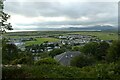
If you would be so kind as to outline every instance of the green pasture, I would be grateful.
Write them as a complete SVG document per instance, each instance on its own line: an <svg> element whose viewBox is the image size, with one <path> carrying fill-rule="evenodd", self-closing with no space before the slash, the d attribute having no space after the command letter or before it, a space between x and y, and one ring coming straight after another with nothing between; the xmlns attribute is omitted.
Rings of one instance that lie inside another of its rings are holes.
<svg viewBox="0 0 120 80"><path fill-rule="evenodd" d="M8 34L5 36L9 38L9 37L12 38L27 38L34 37L32 38L36 37L39 37L41 35L61 35L59 34L63 35L72 34L76 34L89 35L96 36L101 39L104 40L117 40L118 39L118 35L117 32L99 32L95 31L97 32L93 31L73 31L75 32L71 31L66 32L68 31L65 32L61 31L56 32L54 31L43 32L45 31L42 32L41 31L37 32L33 32L35 33L34 34L36 33L36 35L33 35L32 36L33 33L29 32L28 31L29 35L30 36L24 36L27 34L24 32L22 33L21 31L22 36L19 36L20 32L19 34L15 33L17 34L14 34L14 36L8 36ZM45 41L46 41L46 37L45 40L43 39L45 38L42 39L41 37L41 40L37 39L39 41L35 42L30 42L31 43L35 43L39 42L39 43L43 41ZM53 41L57 39L52 39L54 40L50 39L47 40L50 41L48 40L52 41L51 40ZM37 34L38 33L39 33L39 35ZM11 34L10 32L9 34ZM29 42L27 43L29 44Z"/></svg>
<svg viewBox="0 0 120 80"><path fill-rule="evenodd" d="M76 32L72 33L68 33L71 34L75 34L88 35L96 36L101 39L104 40L117 40L118 38L118 34L114 32Z"/></svg>
<svg viewBox="0 0 120 80"><path fill-rule="evenodd" d="M36 41L27 41L25 44L26 46L36 44L40 44L46 41L51 42L55 42L59 41L59 39L53 38L36 38Z"/></svg>
<svg viewBox="0 0 120 80"><path fill-rule="evenodd" d="M38 36L19 36L15 35L17 36L5 36L8 38L13 38L17 39L22 38L29 38L40 37Z"/></svg>

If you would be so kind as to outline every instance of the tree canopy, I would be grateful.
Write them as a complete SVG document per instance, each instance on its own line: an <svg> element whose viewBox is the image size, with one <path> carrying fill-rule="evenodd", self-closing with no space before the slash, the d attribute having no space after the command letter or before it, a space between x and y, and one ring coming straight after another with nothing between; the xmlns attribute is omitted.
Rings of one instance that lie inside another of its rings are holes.
<svg viewBox="0 0 120 80"><path fill-rule="evenodd" d="M81 48L81 52L85 54L86 55L94 56L96 59L100 60L105 59L105 57L107 53L108 49L110 46L107 42L103 41L104 42L92 42L88 43L84 46Z"/></svg>
<svg viewBox="0 0 120 80"><path fill-rule="evenodd" d="M6 31L4 30L13 30L12 26L10 25L12 24L7 22L7 21L10 17L10 15L6 14L8 13L3 12L4 7L3 0L0 0L0 32L3 33Z"/></svg>
<svg viewBox="0 0 120 80"><path fill-rule="evenodd" d="M114 41L110 47L108 51L107 58L107 60L111 62L115 62L119 60L120 60L120 41Z"/></svg>

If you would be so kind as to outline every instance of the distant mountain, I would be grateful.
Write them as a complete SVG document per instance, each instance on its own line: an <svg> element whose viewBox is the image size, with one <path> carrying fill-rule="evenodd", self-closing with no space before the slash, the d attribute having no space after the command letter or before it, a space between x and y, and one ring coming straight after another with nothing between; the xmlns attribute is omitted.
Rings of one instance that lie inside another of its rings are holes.
<svg viewBox="0 0 120 80"><path fill-rule="evenodd" d="M102 26L98 25L96 26L84 27L71 27L67 28L67 30L71 30L84 31L107 31L116 30L118 29L112 26Z"/></svg>
<svg viewBox="0 0 120 80"><path fill-rule="evenodd" d="M75 27L61 28L38 28L35 30L46 31L110 31L117 30L117 28L109 25L100 26L102 25L97 25L95 26L91 26L87 27L89 26L85 27Z"/></svg>

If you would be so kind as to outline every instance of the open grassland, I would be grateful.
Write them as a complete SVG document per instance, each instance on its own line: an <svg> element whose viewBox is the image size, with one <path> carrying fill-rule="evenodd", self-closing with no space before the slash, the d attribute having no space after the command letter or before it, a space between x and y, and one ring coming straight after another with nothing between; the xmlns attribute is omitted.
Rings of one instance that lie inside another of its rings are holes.
<svg viewBox="0 0 120 80"><path fill-rule="evenodd" d="M25 38L31 38L40 37L38 36L26 36L22 35L24 36L18 36L16 33L16 36L8 36L8 35L4 37L11 38L15 39L14 38L16 39Z"/></svg>
<svg viewBox="0 0 120 80"><path fill-rule="evenodd" d="M117 40L118 38L118 33L116 32L106 32L92 31L46 31L48 32L44 31L38 31L34 32L26 32L28 33L24 32L22 32L16 33L18 32L14 33L8 33L4 36L8 36L6 37L10 38L8 37L13 38L27 38L34 37L32 38L41 36L46 35L63 35L72 34L76 34L89 35L96 36L101 39L104 40Z"/></svg>
<svg viewBox="0 0 120 80"><path fill-rule="evenodd" d="M55 42L59 41L59 39L53 38L36 38L36 41L27 41L25 44L26 46L36 44L40 44L46 41L51 42Z"/></svg>
<svg viewBox="0 0 120 80"><path fill-rule="evenodd" d="M88 35L97 36L99 38L103 40L117 40L118 39L118 35L116 31L116 33L114 32L76 32L72 33L68 33L71 34L75 34Z"/></svg>

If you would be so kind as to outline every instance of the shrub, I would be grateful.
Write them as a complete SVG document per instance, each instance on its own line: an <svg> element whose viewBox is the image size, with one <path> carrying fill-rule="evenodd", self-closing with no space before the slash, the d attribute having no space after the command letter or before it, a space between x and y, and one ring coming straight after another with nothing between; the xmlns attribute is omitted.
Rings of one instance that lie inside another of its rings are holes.
<svg viewBox="0 0 120 80"><path fill-rule="evenodd" d="M49 56L53 57L60 54L64 52L64 49L52 49L54 50L50 51Z"/></svg>
<svg viewBox="0 0 120 80"><path fill-rule="evenodd" d="M16 79L23 78L34 78L35 79L40 78L38 79L49 78L57 80L55 79L58 78L68 78L66 79L70 78L72 80L72 78L86 78L84 79L93 78L97 80L98 79L104 80L102 79L118 80L120 79L120 65L115 63L111 63L109 64L97 64L94 66L89 66L81 68L72 67L68 66L52 65L47 64L43 65L32 65L30 66L26 65L22 65L22 67L20 68L14 66L10 67L3 67L3 71L2 78L5 79L13 79L18 78Z"/></svg>
<svg viewBox="0 0 120 80"><path fill-rule="evenodd" d="M79 55L81 56L74 57L71 61L70 65L72 66L81 67L92 65L94 62L95 64L94 58L92 57L87 56L83 55Z"/></svg>
<svg viewBox="0 0 120 80"><path fill-rule="evenodd" d="M108 61L111 62L115 62L119 60L120 60L120 41L114 41L110 47L108 51L107 58Z"/></svg>
<svg viewBox="0 0 120 80"><path fill-rule="evenodd" d="M103 41L104 42L92 42L88 43L84 46L81 48L81 52L85 54L86 55L90 55L91 57L91 55L95 57L97 61L98 60L105 60L106 55L109 48L109 44L107 42Z"/></svg>
<svg viewBox="0 0 120 80"><path fill-rule="evenodd" d="M58 65L59 63L52 58L45 58L40 60L36 62L35 61L35 65L40 65L47 64L54 65Z"/></svg>
<svg viewBox="0 0 120 80"><path fill-rule="evenodd" d="M32 64L33 60L32 61L31 57L24 57L22 58L13 60L12 63L13 64Z"/></svg>
<svg viewBox="0 0 120 80"><path fill-rule="evenodd" d="M81 47L79 46L75 46L71 48L73 49L71 50L76 51L80 51Z"/></svg>
<svg viewBox="0 0 120 80"><path fill-rule="evenodd" d="M84 44L86 45L82 47L81 52L85 54L86 55L94 55L98 53L98 48L99 44L96 42L91 42L86 44Z"/></svg>

